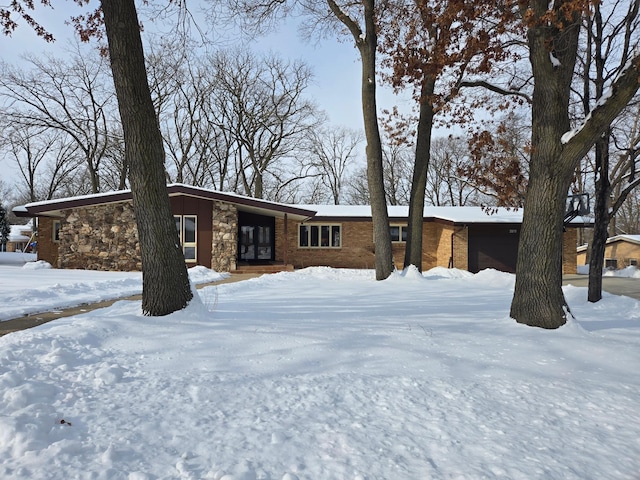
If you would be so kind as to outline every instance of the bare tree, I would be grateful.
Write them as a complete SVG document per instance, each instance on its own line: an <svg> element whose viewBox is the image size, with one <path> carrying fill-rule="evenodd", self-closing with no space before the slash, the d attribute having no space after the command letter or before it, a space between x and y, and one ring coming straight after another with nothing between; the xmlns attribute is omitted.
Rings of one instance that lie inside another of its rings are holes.
<svg viewBox="0 0 640 480"><path fill-rule="evenodd" d="M461 137L435 137L431 144L431 153L430 168L427 174L426 203L437 206L446 205L454 206L477 205L482 204L483 196L470 180L459 173L470 163L468 142Z"/></svg>
<svg viewBox="0 0 640 480"><path fill-rule="evenodd" d="M249 51L220 51L213 59L216 86L211 95L221 95L221 101L213 103L220 105L221 110L217 112L224 120L220 127L227 130L238 146L236 154L236 171L242 181L244 193L259 198L264 198L264 177L276 162L291 155L300 148L306 136L310 134L317 125L317 107L303 96L311 78L311 70L301 61L287 62L273 55L261 59Z"/></svg>
<svg viewBox="0 0 640 480"><path fill-rule="evenodd" d="M640 193L637 189L632 191L631 191L626 199L619 208L611 229L611 235L624 234L640 234Z"/></svg>
<svg viewBox="0 0 640 480"><path fill-rule="evenodd" d="M343 200L346 175L357 159L358 154L357 150L364 140L362 132L344 127L329 127L312 133L309 146L311 157L311 163L320 175L319 180L330 193L333 204L338 205Z"/></svg>
<svg viewBox="0 0 640 480"><path fill-rule="evenodd" d="M158 45L152 44L151 53L147 56L148 74L154 103L162 131L167 159L167 173L171 181L199 186L207 186L208 152L212 129L206 114L210 93L214 83L212 79L214 74L203 67L198 56L187 54L191 45L180 39L174 42L163 42Z"/></svg>
<svg viewBox="0 0 640 480"><path fill-rule="evenodd" d="M392 273L394 268L388 215L384 187L382 149L378 120L376 91L377 75L376 53L378 48L378 6L375 0L344 1L340 0L326 0L326 3L309 0L271 1L264 2L257 0L237 0L233 2L244 18L253 21L259 30L271 26L275 18L280 19L295 9L307 19L302 30L309 37L317 33L323 34L339 32L351 40L359 53L361 65L361 77L360 81L364 129L366 141L367 177L373 224L374 235L376 278L380 280L385 279Z"/></svg>
<svg viewBox="0 0 640 480"><path fill-rule="evenodd" d="M410 197L414 159L414 153L409 145L403 143L389 142L388 141L383 144L383 167L386 197L388 204L393 205L409 205L410 201Z"/></svg>
<svg viewBox="0 0 640 480"><path fill-rule="evenodd" d="M347 178L346 185L345 203L351 205L366 205L370 203L370 201L366 170L366 166L363 166L355 171Z"/></svg>
<svg viewBox="0 0 640 480"><path fill-rule="evenodd" d="M115 98L113 90L109 85L110 77L108 66L102 58L96 54L82 53L78 46L69 59L63 60L48 55L43 58L29 57L25 58L25 63L29 67L20 69L4 64L4 74L0 76L0 96L4 104L4 113L14 127L36 127L43 133L50 129L57 130L69 138L69 142L75 143L78 153L82 155L85 167L88 173L92 192L96 193L101 190L100 181L101 164L105 156L112 138L110 116L115 109Z"/></svg>
<svg viewBox="0 0 640 480"><path fill-rule="evenodd" d="M640 178L635 179L635 146L638 129L637 119L630 122L618 121L625 124L623 129L615 134L616 124L609 126L595 143L594 152L594 212L595 220L589 258L589 277L588 300L597 303L602 297L602 273L604 265L604 257L609 225L615 214L631 190L640 182ZM606 88L621 71L625 67L624 63L615 63L629 57L634 39L638 37L638 14L640 5L638 1L617 0L610 5L598 4L594 5L592 14L585 18L586 46L581 65L583 72L582 106L584 115L588 115L593 106L602 100ZM620 155L617 164L613 167L612 151L621 143L628 145L625 152ZM618 195L615 201L610 201L614 188ZM616 178L621 172L628 182L622 182L620 177ZM631 139L623 140L627 132L631 132Z"/></svg>
<svg viewBox="0 0 640 480"><path fill-rule="evenodd" d="M383 176L385 188L385 197L388 205L408 205L410 200L410 194L414 155L410 144L391 142L386 137L383 146ZM346 178L346 203L360 205L370 204L370 199L366 171L366 166L356 170Z"/></svg>
<svg viewBox="0 0 640 480"><path fill-rule="evenodd" d="M18 187L24 198L31 202L42 200L48 200L62 195L62 190L72 191L72 195L81 194L77 184L74 180L75 176L83 170L83 159L75 142L70 141L69 137L59 130L46 129L42 127L3 124L4 133L2 149L9 158L13 159L19 170L21 179Z"/></svg>
<svg viewBox="0 0 640 480"><path fill-rule="evenodd" d="M103 191L123 190L129 188L128 178L129 168L125 154L124 138L121 125L119 121L115 121L110 129L108 146L104 154L101 164L101 184Z"/></svg>

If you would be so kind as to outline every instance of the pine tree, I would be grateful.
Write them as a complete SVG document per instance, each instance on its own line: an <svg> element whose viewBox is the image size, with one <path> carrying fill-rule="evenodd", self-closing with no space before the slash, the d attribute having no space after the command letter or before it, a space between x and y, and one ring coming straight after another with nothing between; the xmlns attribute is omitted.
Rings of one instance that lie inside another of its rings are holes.
<svg viewBox="0 0 640 480"><path fill-rule="evenodd" d="M6 210L0 202L0 251L6 251L6 244L9 239L10 230L10 226L9 222L7 218L7 214Z"/></svg>

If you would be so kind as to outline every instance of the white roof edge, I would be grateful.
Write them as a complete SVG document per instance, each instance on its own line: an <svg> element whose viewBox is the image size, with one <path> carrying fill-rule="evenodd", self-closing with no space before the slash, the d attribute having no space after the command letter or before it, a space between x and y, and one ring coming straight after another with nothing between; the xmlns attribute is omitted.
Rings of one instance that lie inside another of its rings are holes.
<svg viewBox="0 0 640 480"><path fill-rule="evenodd" d="M23 206L17 207L13 210L24 209L23 211L27 211L28 207L33 207L55 203L65 201L72 201L85 199L94 198L106 197L114 195L130 193L131 191L129 188L124 190L120 190L90 194L74 196L70 197L64 197L47 200L40 201L28 203Z"/></svg>
<svg viewBox="0 0 640 480"><path fill-rule="evenodd" d="M640 235L622 234L620 234L615 236L607 238L607 243L611 243L616 241L623 240L628 241L635 244L640 244Z"/></svg>
<svg viewBox="0 0 640 480"><path fill-rule="evenodd" d="M66 202L87 199L98 199L111 196L131 193L131 189L122 189L113 191L59 198L34 202L28 203L24 205L15 207L13 211L28 212L28 208L46 205L63 201ZM226 196L241 199L250 199L258 201L267 205L281 206L285 207L302 208L300 205L290 204L255 198L231 192L225 192L213 189L203 187L199 187L180 183L167 184L167 188L174 187L184 187L196 191L200 191L204 193L215 193Z"/></svg>
<svg viewBox="0 0 640 480"><path fill-rule="evenodd" d="M479 206L424 206L423 217L432 217L456 223L522 223L522 208L509 209L502 206L488 213L486 208ZM314 218L331 217L371 217L371 205L330 205L288 204L260 199L254 199L268 205L298 208L304 210L311 210L317 212ZM130 189L113 191L33 202L20 206L15 207L13 211L28 212L28 208L64 201L72 201L86 199L98 199L111 196L131 193ZM223 195L240 199L252 197L231 192L224 192L217 190L178 183L170 183L166 187L184 187L194 191L199 191ZM387 206L389 217L394 218L404 218L408 217L409 206ZM593 220L582 217L576 217L569 224L592 224Z"/></svg>

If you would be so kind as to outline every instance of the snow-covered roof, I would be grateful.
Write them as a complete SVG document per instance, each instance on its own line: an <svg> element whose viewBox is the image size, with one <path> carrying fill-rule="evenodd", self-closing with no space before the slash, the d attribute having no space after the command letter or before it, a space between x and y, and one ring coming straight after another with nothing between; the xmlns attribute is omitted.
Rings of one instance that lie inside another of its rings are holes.
<svg viewBox="0 0 640 480"><path fill-rule="evenodd" d="M330 205L286 204L249 197L234 193L222 192L210 189L181 184L169 184L168 188L170 196L187 195L223 201L240 205L241 209L258 213L278 212L287 213L293 218L302 219L314 218L320 220L329 218L352 219L371 219L371 205ZM495 208L485 208L477 206L426 206L423 215L424 219L437 219L459 224L486 223L522 223L522 209ZM64 208L127 201L131 198L131 190L117 191L30 203L23 206L14 208L14 212L20 216L49 214ZM387 206L388 214L391 220L408 218L409 206ZM569 223L576 225L592 224L591 220L578 216Z"/></svg>
<svg viewBox="0 0 640 480"><path fill-rule="evenodd" d="M609 244L620 241L624 241L640 245L640 235L636 235L620 234L607 239L606 243ZM577 253L583 252L587 250L590 244L585 244L577 247Z"/></svg>
<svg viewBox="0 0 640 480"><path fill-rule="evenodd" d="M314 215L315 211L305 210L295 205L280 203L241 195L233 193L222 192L210 189L181 184L169 184L167 187L169 196L176 196L183 195L220 201L235 204L239 210L256 213L266 213L280 215L289 214L291 218L306 219ZM132 197L131 189L123 190L34 202L14 208L13 212L20 216L56 215L62 209L130 201Z"/></svg>
<svg viewBox="0 0 640 480"><path fill-rule="evenodd" d="M617 241L628 241L628 242L640 244L640 235L636 235L620 234L622 235L617 235L609 238L607 239L607 243L611 243Z"/></svg>
<svg viewBox="0 0 640 480"><path fill-rule="evenodd" d="M494 223L502 222L511 223L522 223L522 209L509 210L505 208L500 208L494 213L485 211L482 207L456 206L426 206L423 215L426 219L431 217L458 223L481 223L485 222ZM316 217L355 218L371 217L371 207L367 205L300 205L301 207L316 211ZM408 218L409 206L387 206L389 218Z"/></svg>
<svg viewBox="0 0 640 480"><path fill-rule="evenodd" d="M16 243L24 242L28 242L31 237L31 224L29 223L25 225L11 225L9 234L8 241Z"/></svg>
<svg viewBox="0 0 640 480"><path fill-rule="evenodd" d="M423 218L433 218L458 223L522 223L523 209L492 208L487 209L477 206L426 206L423 211ZM371 207L367 205L354 206L350 205L300 205L300 206L317 212L315 218L364 218L371 217ZM408 218L409 206L387 206L388 214L391 219ZM589 224L590 221L581 217L577 217L570 223L579 224Z"/></svg>

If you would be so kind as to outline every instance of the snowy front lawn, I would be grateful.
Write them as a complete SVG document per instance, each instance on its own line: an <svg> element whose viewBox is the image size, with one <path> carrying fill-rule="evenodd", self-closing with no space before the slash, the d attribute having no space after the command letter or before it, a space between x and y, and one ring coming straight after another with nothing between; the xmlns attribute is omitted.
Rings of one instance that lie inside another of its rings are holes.
<svg viewBox="0 0 640 480"><path fill-rule="evenodd" d="M576 318L555 332L522 326L507 317L515 276L494 271L471 274L457 270L435 269L422 275L412 270L377 283L371 271L313 268L199 290L200 298L183 311L159 319L141 316L140 302L122 301L109 307L0 338L0 479L222 479L226 480L499 479L637 479L640 465L640 305L632 299L605 294L600 304L586 303L586 288L565 287L565 293Z"/></svg>

